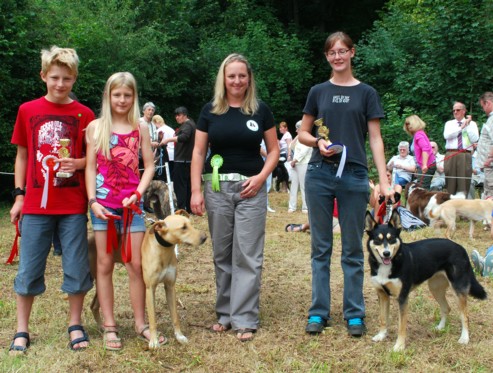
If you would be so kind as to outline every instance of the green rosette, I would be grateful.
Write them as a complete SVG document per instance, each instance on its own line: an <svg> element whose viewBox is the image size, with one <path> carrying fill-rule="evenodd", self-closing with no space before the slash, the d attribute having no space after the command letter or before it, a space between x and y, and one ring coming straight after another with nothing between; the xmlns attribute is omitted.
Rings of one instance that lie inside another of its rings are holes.
<svg viewBox="0 0 493 373"><path fill-rule="evenodd" d="M216 154L211 158L211 159L210 163L212 167L213 170L212 175L212 189L215 193L220 191L219 172L219 168L223 165L223 159L220 155Z"/></svg>

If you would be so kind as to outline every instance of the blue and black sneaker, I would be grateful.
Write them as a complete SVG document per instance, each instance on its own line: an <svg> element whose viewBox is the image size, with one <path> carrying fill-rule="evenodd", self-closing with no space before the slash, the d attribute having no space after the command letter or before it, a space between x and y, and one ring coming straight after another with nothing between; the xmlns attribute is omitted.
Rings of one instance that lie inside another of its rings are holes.
<svg viewBox="0 0 493 373"><path fill-rule="evenodd" d="M363 319L359 318L352 318L347 321L347 328L349 335L353 336L354 337L360 337L366 334L367 330Z"/></svg>
<svg viewBox="0 0 493 373"><path fill-rule="evenodd" d="M322 333L327 325L327 320L326 320L319 316L310 316L306 327L305 330L306 332L313 335Z"/></svg>

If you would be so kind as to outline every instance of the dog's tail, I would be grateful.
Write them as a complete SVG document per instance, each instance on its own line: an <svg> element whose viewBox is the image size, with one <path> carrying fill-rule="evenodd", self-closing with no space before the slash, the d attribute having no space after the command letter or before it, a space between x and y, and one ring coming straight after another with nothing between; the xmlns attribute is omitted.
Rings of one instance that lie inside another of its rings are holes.
<svg viewBox="0 0 493 373"><path fill-rule="evenodd" d="M428 215L430 219L436 219L440 216L441 208L443 206L439 205L436 205L428 211Z"/></svg>
<svg viewBox="0 0 493 373"><path fill-rule="evenodd" d="M483 287L482 286L477 280L473 272L471 272L471 278L469 294L473 297L478 299L483 300L487 298L487 294Z"/></svg>

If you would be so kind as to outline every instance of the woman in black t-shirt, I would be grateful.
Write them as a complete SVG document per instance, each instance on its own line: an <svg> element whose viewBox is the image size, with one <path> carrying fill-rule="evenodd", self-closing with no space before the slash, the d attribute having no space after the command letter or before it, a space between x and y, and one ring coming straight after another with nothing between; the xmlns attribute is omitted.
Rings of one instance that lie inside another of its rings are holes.
<svg viewBox="0 0 493 373"><path fill-rule="evenodd" d="M260 282L263 258L267 204L267 193L265 182L277 164L279 152L273 116L267 105L257 99L253 74L248 61L241 55L231 54L222 63L217 74L214 99L203 108L198 121L191 167L191 184L192 189L191 208L193 213L202 216L207 208L210 234L212 238L217 291L216 310L218 321L210 328L215 332L223 332L233 328L239 341L251 340L258 327ZM268 154L264 163L258 149L263 138L266 144ZM201 190L201 174L204 169L204 193ZM210 156L205 160L209 144Z"/></svg>

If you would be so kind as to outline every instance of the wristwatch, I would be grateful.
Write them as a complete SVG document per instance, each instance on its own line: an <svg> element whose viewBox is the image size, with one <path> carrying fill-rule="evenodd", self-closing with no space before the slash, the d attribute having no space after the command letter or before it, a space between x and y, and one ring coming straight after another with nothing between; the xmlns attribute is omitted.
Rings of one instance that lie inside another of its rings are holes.
<svg viewBox="0 0 493 373"><path fill-rule="evenodd" d="M316 146L317 148L318 146L319 141L323 139L323 137L319 137L321 136L317 137L315 142Z"/></svg>
<svg viewBox="0 0 493 373"><path fill-rule="evenodd" d="M11 193L14 200L15 200L16 197L20 195L25 196L25 190L19 187L16 187Z"/></svg>

